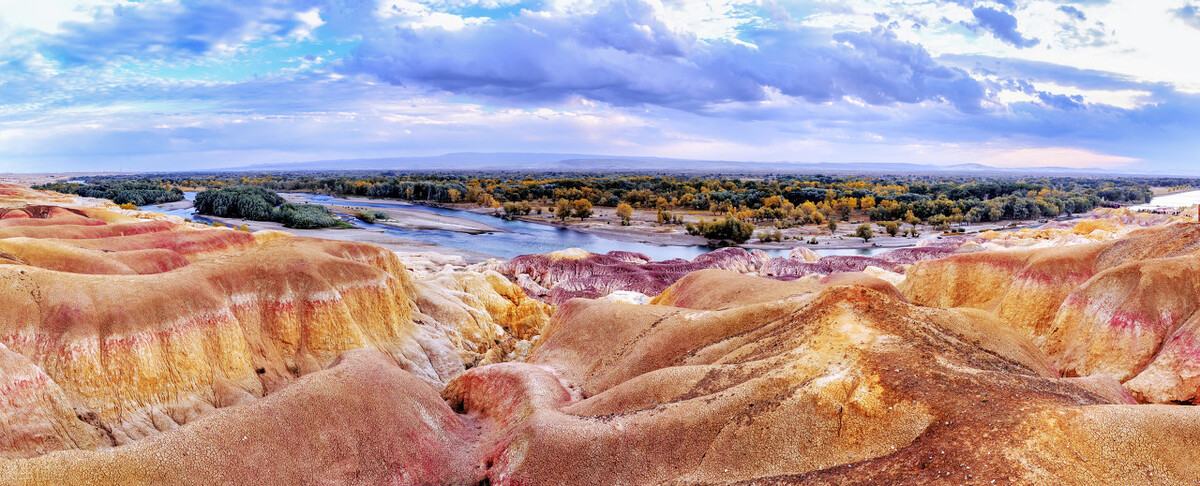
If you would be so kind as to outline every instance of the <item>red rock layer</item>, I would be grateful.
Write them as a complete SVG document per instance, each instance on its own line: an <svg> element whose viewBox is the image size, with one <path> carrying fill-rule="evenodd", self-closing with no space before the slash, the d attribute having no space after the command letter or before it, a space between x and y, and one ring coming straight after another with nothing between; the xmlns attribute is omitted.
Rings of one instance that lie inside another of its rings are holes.
<svg viewBox="0 0 1200 486"><path fill-rule="evenodd" d="M738 248L726 248L704 254L691 261L676 259L655 262L644 254L620 251L615 251L604 254L593 254L581 251L573 252L560 252L543 255L521 255L498 266L497 271L517 281L530 295L553 304L559 304L573 298L596 298L618 291L632 291L654 296L688 273L702 269L715 268L744 272L753 272L770 258L764 252L748 251Z"/></svg>
<svg viewBox="0 0 1200 486"><path fill-rule="evenodd" d="M704 254L690 261L679 259L655 261L640 253L615 251L604 254L593 254L578 250L563 251L544 255L522 255L499 265L495 269L521 285L529 295L553 304L560 304L572 298L597 298L619 291L631 291L653 296L691 272L707 269L718 269L788 280L810 275L824 276L847 272L860 272L872 266L891 272L903 272L907 265L953 254L962 244L975 240L970 238L947 238L927 247L890 250L874 257L856 256L822 256L801 247L786 258L772 258L762 251L737 248L724 248Z"/></svg>

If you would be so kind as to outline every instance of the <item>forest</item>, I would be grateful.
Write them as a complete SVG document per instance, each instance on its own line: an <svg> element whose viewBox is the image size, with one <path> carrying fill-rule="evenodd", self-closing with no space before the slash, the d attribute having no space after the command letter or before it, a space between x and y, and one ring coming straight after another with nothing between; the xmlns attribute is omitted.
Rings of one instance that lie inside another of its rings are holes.
<svg viewBox="0 0 1200 486"><path fill-rule="evenodd" d="M527 214L533 209L554 211L565 204L615 208L621 205L664 213L672 223L670 211L701 211L717 217L756 222L774 222L780 227L848 220L851 214L863 215L875 222L893 221L944 226L952 223L1043 219L1086 212L1098 207L1148 202L1152 195L1151 187L1193 186L1198 180L1172 177L1047 177L957 176L745 174L710 175L626 174L328 172L322 173L196 173L93 177L88 186L155 185L164 190L250 186L281 192L306 192L345 196L397 199L436 204L469 204L500 209L508 216Z"/></svg>
<svg viewBox="0 0 1200 486"><path fill-rule="evenodd" d="M171 187L163 181L152 179L115 179L93 183L63 182L34 186L34 189L45 190L50 190L63 193L95 198L108 199L119 205L127 205L140 206L173 202L184 199L184 193L177 187Z"/></svg>

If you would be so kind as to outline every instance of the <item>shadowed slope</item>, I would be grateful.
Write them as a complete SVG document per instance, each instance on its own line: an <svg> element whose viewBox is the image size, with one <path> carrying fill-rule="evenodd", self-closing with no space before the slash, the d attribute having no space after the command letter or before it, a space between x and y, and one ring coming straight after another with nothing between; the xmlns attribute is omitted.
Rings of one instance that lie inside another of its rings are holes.
<svg viewBox="0 0 1200 486"><path fill-rule="evenodd" d="M483 471L475 465L472 443L477 432L470 422L452 412L429 384L396 367L390 358L369 349L348 352L328 369L307 375L288 387L256 403L221 410L173 432L107 451L51 453L32 460L0 462L0 482L7 484L24 483L37 484L475 484Z"/></svg>

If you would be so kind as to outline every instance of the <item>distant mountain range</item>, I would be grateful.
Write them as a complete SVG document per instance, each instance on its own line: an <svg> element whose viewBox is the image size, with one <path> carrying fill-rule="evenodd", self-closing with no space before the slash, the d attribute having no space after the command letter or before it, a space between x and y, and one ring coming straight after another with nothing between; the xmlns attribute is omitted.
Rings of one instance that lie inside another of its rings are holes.
<svg viewBox="0 0 1200 486"><path fill-rule="evenodd" d="M380 170L413 171L476 171L505 170L509 171L612 172L644 171L649 172L828 173L919 174L1000 174L1041 175L1098 175L1102 173L1117 175L1130 175L1126 172L1056 167L1032 167L1016 168L996 167L971 163L945 166L901 163L833 163L759 162L698 160L627 156L603 156L582 154L518 153L452 153L436 156L330 160L283 163L259 164L221 169L229 171L261 171L266 172L289 171Z"/></svg>

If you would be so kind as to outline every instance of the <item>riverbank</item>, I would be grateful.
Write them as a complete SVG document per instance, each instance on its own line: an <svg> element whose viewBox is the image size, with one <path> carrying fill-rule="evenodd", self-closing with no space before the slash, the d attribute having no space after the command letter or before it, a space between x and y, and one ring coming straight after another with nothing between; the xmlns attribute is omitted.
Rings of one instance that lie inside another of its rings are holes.
<svg viewBox="0 0 1200 486"><path fill-rule="evenodd" d="M380 212L386 214L388 219L377 220L375 224L397 228L412 230L428 230L451 231L472 234L479 234L491 232L504 232L508 231L487 224L465 219L439 215L417 209L393 208L372 208L357 206L330 204L324 204L330 211L339 214L355 217L357 213L365 211Z"/></svg>
<svg viewBox="0 0 1200 486"><path fill-rule="evenodd" d="M702 246L711 243L706 238L687 234L684 224L658 224L656 211L635 210L629 226L622 226L614 208L593 207L593 216L583 221L573 218L563 221L547 216L519 216L515 220L580 232L620 241L665 246ZM864 221L839 223L842 231L833 235L822 227L813 226L788 228L780 232L788 239L777 242L763 242L755 238L738 246L745 248L778 251L785 251L801 247L816 250L868 250L882 248L902 248L915 246L922 240L940 236L941 232L928 227L920 227L920 237L891 237L878 233L868 242L854 236L851 230ZM466 211L483 215L495 215L495 209L463 204L438 204L431 207ZM714 219L708 213L697 211L673 211L672 214L681 216L685 223ZM980 225L984 230L1002 228L1002 224ZM772 231L774 227L758 227L755 232ZM814 237L818 243L809 244Z"/></svg>
<svg viewBox="0 0 1200 486"><path fill-rule="evenodd" d="M289 202L324 205L332 212L354 217L356 213L363 211L379 211L386 214L390 220L379 220L374 224L410 230L425 230L448 231L476 234L506 231L497 227L476 221L444 215L440 215L417 209L404 208L412 204L398 204L381 208L376 201L364 200L357 198L335 198L330 201L313 200L311 194L289 193L280 193L282 197ZM367 203L376 202L371 206L360 206L353 203ZM349 204L342 204L343 200Z"/></svg>
<svg viewBox="0 0 1200 486"><path fill-rule="evenodd" d="M502 258L496 255L450 247L388 235L384 230L357 227L347 228L297 229L284 227L281 223L266 221L256 221L205 216L205 218L230 227L244 226L252 232L266 230L282 231L298 236L344 241L369 243L384 247L394 252L423 254L432 253L461 257L467 264L479 263L491 259Z"/></svg>

